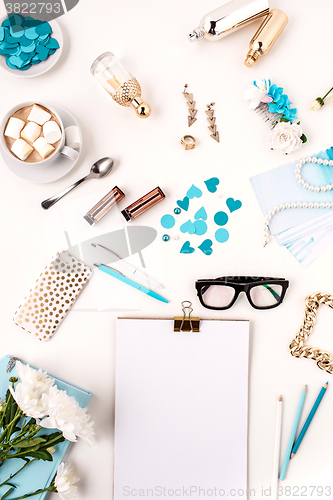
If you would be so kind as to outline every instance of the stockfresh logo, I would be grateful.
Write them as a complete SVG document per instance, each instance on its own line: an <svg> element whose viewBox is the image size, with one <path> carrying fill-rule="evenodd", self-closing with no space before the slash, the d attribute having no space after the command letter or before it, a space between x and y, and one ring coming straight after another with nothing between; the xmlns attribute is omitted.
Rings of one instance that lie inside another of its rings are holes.
<svg viewBox="0 0 333 500"><path fill-rule="evenodd" d="M79 2L79 0L50 0L46 2L36 2L20 0L21 1L12 1L4 0L4 4L8 15L14 15L12 14L20 15L24 17L31 17L39 20L48 22L61 16L72 10ZM13 16L10 22L15 22L15 17Z"/></svg>

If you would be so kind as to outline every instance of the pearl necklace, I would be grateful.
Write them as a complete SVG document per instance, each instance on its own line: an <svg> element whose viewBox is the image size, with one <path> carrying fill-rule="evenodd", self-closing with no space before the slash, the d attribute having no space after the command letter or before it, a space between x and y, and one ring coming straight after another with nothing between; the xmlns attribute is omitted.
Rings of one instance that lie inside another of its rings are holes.
<svg viewBox="0 0 333 500"><path fill-rule="evenodd" d="M333 188L333 184L329 184L325 186L316 186L310 185L303 180L301 176L301 169L303 165L307 163L311 163L320 165L322 164L325 166L333 166L333 160L324 160L320 158L314 157L308 157L300 160L296 165L296 169L295 171L296 175L296 179L303 188L310 190L308 191L321 192L329 191Z"/></svg>
<svg viewBox="0 0 333 500"><path fill-rule="evenodd" d="M274 215L281 210L287 209L304 208L333 208L333 202L322 203L314 202L294 202L282 204L269 211L269 212L264 221L263 242L264 247L268 244L269 240L269 222ZM297 180L301 186L310 191L319 192L324 192L329 191L333 188L333 184L329 184L325 186L316 186L310 185L303 180L300 173L302 166L306 163L316 163L320 165L322 164L325 166L333 166L333 160L324 160L320 158L314 157L308 157L302 159L296 164L296 168L295 172Z"/></svg>

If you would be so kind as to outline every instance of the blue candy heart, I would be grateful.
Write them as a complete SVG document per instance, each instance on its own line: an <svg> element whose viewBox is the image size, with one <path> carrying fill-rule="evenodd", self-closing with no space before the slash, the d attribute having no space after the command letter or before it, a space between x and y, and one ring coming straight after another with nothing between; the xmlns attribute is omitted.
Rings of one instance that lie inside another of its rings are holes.
<svg viewBox="0 0 333 500"><path fill-rule="evenodd" d="M191 221L190 219L180 226L180 230L182 233L186 233L187 232L190 234L194 234L196 231L196 229L194 225Z"/></svg>
<svg viewBox="0 0 333 500"><path fill-rule="evenodd" d="M194 185L192 184L191 188L187 191L187 197L191 199L195 198L193 197L200 198L202 195L202 191Z"/></svg>
<svg viewBox="0 0 333 500"><path fill-rule="evenodd" d="M182 199L184 200L177 200L177 205L182 209L186 211L188 210L189 206L189 199L187 196Z"/></svg>
<svg viewBox="0 0 333 500"><path fill-rule="evenodd" d="M207 215L206 211L204 207L201 207L196 213L194 217L196 220L200 219L205 220L207 220Z"/></svg>
<svg viewBox="0 0 333 500"><path fill-rule="evenodd" d="M210 255L213 253L212 244L212 240L208 239L206 240L204 240L202 244L198 247L205 255Z"/></svg>
<svg viewBox="0 0 333 500"><path fill-rule="evenodd" d="M196 220L193 224L195 228L195 234L199 236L200 236L206 233L207 231L207 223L202 220Z"/></svg>
<svg viewBox="0 0 333 500"><path fill-rule="evenodd" d="M242 207L242 204L240 200L235 200L232 198L228 198L226 201L226 203L230 211L230 213L239 209Z"/></svg>
<svg viewBox="0 0 333 500"><path fill-rule="evenodd" d="M194 248L190 246L190 242L188 241L186 241L183 245L180 251L180 253L189 254L193 253L195 250Z"/></svg>
<svg viewBox="0 0 333 500"><path fill-rule="evenodd" d="M209 192L213 193L217 191L217 186L218 186L220 182L218 178L214 177L206 181L204 181L204 182Z"/></svg>

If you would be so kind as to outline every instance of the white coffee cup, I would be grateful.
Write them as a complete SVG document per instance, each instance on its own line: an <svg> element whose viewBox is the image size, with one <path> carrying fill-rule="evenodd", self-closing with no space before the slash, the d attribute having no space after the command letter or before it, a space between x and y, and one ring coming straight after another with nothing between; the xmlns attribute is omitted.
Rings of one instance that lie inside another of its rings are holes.
<svg viewBox="0 0 333 500"><path fill-rule="evenodd" d="M18 104L7 112L3 118L0 123L0 143L2 148L9 157L13 160L20 164L24 163L28 165L36 165L36 164L45 166L50 164L54 161L61 155L73 161L77 158L79 152L65 145L65 131L63 123L58 113L49 105L38 102L24 102ZM25 107L31 106L35 104L39 105L54 114L57 119L61 129L61 138L60 142L58 146L52 154L43 160L36 162L25 162L21 160L11 153L7 146L4 136L5 127L10 117L19 110Z"/></svg>

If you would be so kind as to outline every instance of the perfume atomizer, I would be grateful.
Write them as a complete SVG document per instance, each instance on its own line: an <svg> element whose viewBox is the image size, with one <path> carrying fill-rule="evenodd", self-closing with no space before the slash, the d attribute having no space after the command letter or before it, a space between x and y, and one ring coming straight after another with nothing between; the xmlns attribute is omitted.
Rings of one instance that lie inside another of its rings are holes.
<svg viewBox="0 0 333 500"><path fill-rule="evenodd" d="M250 48L244 63L247 67L251 68L256 61L261 57L267 54L271 49L287 24L288 22L288 18L286 14L280 10L276 9L272 9L251 40L249 48Z"/></svg>
<svg viewBox="0 0 333 500"><path fill-rule="evenodd" d="M268 0L234 0L205 15L200 23L198 28L194 29L187 37L192 42L204 39L210 41L217 41L223 38L229 34L250 23L265 16L264 20L254 35L250 42L248 54L244 63L247 67L251 68L256 61L261 57L267 54L271 49L287 24L289 19L286 14L280 10L276 9L270 9Z"/></svg>
<svg viewBox="0 0 333 500"><path fill-rule="evenodd" d="M91 72L105 89L119 105L127 107L132 106L135 110L138 117L143 118L149 117L151 113L151 109L148 103L143 101L141 97L141 86L135 77L127 71L114 54L110 52L106 52L97 58L91 66Z"/></svg>
<svg viewBox="0 0 333 500"><path fill-rule="evenodd" d="M268 0L234 0L205 15L200 22L199 27L193 30L188 36L189 41L193 42L204 39L213 42L221 39L240 28L264 16L268 15L270 9Z"/></svg>

